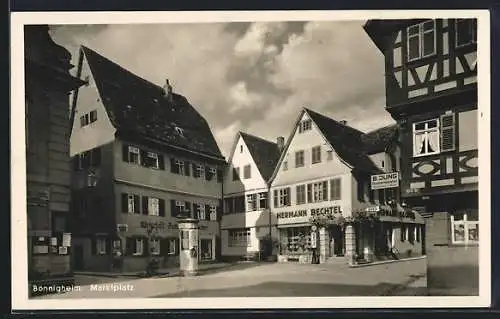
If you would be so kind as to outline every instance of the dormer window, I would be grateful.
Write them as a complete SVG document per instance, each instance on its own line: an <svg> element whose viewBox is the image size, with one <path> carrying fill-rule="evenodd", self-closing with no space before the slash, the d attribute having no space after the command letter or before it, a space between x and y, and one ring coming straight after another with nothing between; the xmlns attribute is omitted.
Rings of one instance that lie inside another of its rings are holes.
<svg viewBox="0 0 500 319"><path fill-rule="evenodd" d="M477 31L477 23L475 19L457 19L455 22L455 35L456 47L460 47L475 43L476 43Z"/></svg>
<svg viewBox="0 0 500 319"><path fill-rule="evenodd" d="M175 127L175 129L176 133L182 137L184 137L184 133L183 129L179 127Z"/></svg>
<svg viewBox="0 0 500 319"><path fill-rule="evenodd" d="M408 27L407 32L407 41L408 61L412 61L431 56L436 53L436 39L435 24L435 20L430 20L414 25Z"/></svg>

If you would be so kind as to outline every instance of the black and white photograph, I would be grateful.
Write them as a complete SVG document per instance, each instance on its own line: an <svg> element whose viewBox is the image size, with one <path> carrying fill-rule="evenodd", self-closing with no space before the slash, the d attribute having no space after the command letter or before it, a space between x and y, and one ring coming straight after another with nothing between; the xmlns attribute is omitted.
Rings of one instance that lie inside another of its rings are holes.
<svg viewBox="0 0 500 319"><path fill-rule="evenodd" d="M486 306L490 304L490 183L489 16L486 11L335 11L267 13L263 12L194 12L81 13L12 13L12 179L13 305L25 309L120 309L324 307L328 308Z"/></svg>

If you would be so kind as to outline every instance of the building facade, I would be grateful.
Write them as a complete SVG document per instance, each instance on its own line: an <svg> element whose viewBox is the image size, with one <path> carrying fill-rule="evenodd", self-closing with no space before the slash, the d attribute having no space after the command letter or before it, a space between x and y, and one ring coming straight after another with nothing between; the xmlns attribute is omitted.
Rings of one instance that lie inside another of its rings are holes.
<svg viewBox="0 0 500 319"><path fill-rule="evenodd" d="M284 138L280 137L276 143L239 131L235 138L228 162L229 162L224 181L224 212L221 223L222 247L222 255L224 259L258 259L263 249L262 244L263 239L276 238L276 229L272 221L269 206L269 189L268 181L273 171L279 156L279 152L284 143Z"/></svg>
<svg viewBox="0 0 500 319"><path fill-rule="evenodd" d="M402 197L409 205L420 211L426 217L429 266L429 285L436 281L431 281L434 257L447 256L452 249L456 254L454 259L458 260L460 255L468 255L466 259L477 267L477 244L479 239L478 192L477 74L476 19L423 19L417 20L368 21L364 28L380 50L384 54L387 110L398 123L401 133L400 137L402 165ZM468 250L459 250L458 246L468 246Z"/></svg>
<svg viewBox="0 0 500 319"><path fill-rule="evenodd" d="M78 76L88 82L74 96L72 113L71 152L73 159L72 183L74 198L73 230L75 246L74 261L76 269L136 271L145 270L152 259L162 267L173 267L179 264L179 233L177 225L177 217L188 215L200 220L198 255L199 261L214 261L220 253L220 219L222 207L222 184L225 161L216 143L208 123L184 97L173 92L168 80L163 89L133 74L89 48L81 47L78 69Z"/></svg>
<svg viewBox="0 0 500 319"><path fill-rule="evenodd" d="M49 34L48 25L25 26L25 100L26 122L26 159L27 177L28 265L30 282L55 282L59 281L72 282L72 270L70 261L71 247L71 236L67 224L70 207L70 169L69 144L69 93L83 83L70 75L69 70L73 67L70 63L71 57L67 50L53 42Z"/></svg>
<svg viewBox="0 0 500 319"><path fill-rule="evenodd" d="M337 261L353 263L368 262L378 259L406 257L408 249L414 257L422 254L421 236L422 222L417 216L404 216L391 207L381 206L392 198L390 192L375 192L370 189L370 175L384 173L385 158L396 157L398 152L386 154L386 148L374 145L369 137L384 138L382 145L389 145L394 134L366 134L348 126L345 122L338 122L309 109L302 109L273 173L270 186L271 200L271 211L277 228L280 245L278 260L285 261L312 262L313 251L317 252L320 263ZM393 167L391 161L387 161L388 168L391 172ZM368 146L377 148L371 151L367 153ZM325 223L316 223L324 217Z"/></svg>

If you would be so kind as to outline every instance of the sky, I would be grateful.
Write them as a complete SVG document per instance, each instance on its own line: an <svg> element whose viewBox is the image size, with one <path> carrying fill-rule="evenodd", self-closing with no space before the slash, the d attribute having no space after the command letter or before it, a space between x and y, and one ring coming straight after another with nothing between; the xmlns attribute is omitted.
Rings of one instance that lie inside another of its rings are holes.
<svg viewBox="0 0 500 319"><path fill-rule="evenodd" d="M69 50L72 55L72 62L75 66L80 45L85 45L139 76L162 87L168 77L174 92L184 95L189 101L207 120L224 156L229 156L230 148L238 131L243 131L273 141L279 136L288 137L301 108L307 107L337 120L346 120L348 125L365 132L394 122L385 110L384 57L361 27L366 21L295 21L291 22L244 22L191 24L63 25L51 26L50 32L55 42Z"/></svg>

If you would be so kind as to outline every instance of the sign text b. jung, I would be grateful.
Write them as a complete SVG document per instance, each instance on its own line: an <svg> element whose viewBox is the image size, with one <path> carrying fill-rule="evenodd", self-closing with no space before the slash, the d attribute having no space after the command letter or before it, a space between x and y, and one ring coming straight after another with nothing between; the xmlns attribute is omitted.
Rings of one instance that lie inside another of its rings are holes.
<svg viewBox="0 0 500 319"><path fill-rule="evenodd" d="M376 175L372 175L371 178L371 189L373 190L389 188L395 188L399 186L399 173L397 172L392 172L394 173L389 173Z"/></svg>

